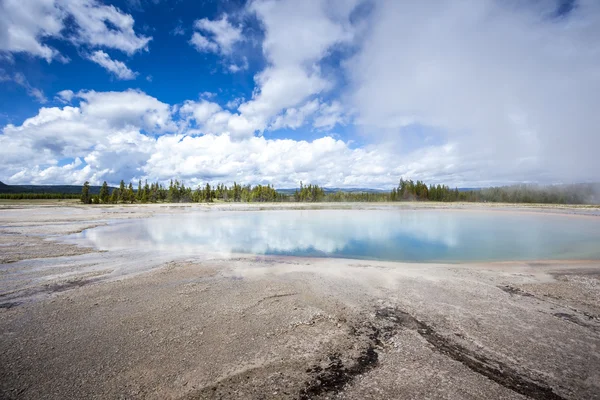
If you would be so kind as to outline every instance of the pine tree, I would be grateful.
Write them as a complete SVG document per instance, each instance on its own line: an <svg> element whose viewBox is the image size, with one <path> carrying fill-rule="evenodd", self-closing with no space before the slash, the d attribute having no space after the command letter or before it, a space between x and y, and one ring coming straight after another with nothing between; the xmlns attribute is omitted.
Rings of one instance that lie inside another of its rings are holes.
<svg viewBox="0 0 600 400"><path fill-rule="evenodd" d="M127 194L125 188L125 184L123 180L121 180L119 188L119 201L121 202L125 202Z"/></svg>
<svg viewBox="0 0 600 400"><path fill-rule="evenodd" d="M91 203L91 199L89 191L89 183L87 180L84 184L82 189L81 202L85 204L89 204Z"/></svg>
<svg viewBox="0 0 600 400"><path fill-rule="evenodd" d="M142 192L141 199L140 201L143 203L147 203L149 200L149 187L146 179Z"/></svg>
<svg viewBox="0 0 600 400"><path fill-rule="evenodd" d="M132 184L130 181L127 192L127 199L130 203L134 203L135 201L135 195Z"/></svg>
<svg viewBox="0 0 600 400"><path fill-rule="evenodd" d="M99 194L99 198L102 204L103 203L108 203L109 199L109 191L108 186L106 181L104 181L100 190Z"/></svg>
<svg viewBox="0 0 600 400"><path fill-rule="evenodd" d="M120 198L120 191L117 187L117 189L114 189L110 197L110 203L117 204Z"/></svg>
<svg viewBox="0 0 600 400"><path fill-rule="evenodd" d="M208 202L212 202L212 197L211 188L209 184L210 183L206 183L205 192L205 201Z"/></svg>

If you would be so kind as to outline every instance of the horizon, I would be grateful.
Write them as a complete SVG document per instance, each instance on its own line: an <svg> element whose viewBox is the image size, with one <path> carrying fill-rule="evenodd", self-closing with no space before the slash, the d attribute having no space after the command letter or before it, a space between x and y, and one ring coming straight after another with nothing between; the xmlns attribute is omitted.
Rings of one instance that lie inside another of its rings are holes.
<svg viewBox="0 0 600 400"><path fill-rule="evenodd" d="M6 0L0 4L0 181L9 185L74 185L145 181L162 183L172 178L192 185L240 182L289 189L302 181L326 188L386 190L396 186L401 177L460 188L483 188L521 184L555 185L598 182L600 137L596 131L600 121L595 105L600 103L600 50L600 2L569 0L546 0L516 4L493 0L436 3L357 0L337 1L245 0L214 2L139 0L106 1L90 0L35 0L24 4Z"/></svg>
<svg viewBox="0 0 600 400"><path fill-rule="evenodd" d="M589 185L594 186L600 186L600 181L596 182L585 182L563 183L549 184L527 183L515 183L498 186L464 187L460 187L445 185L452 189L457 189L460 191L472 191L496 188L501 187L508 188L516 186L523 186L531 188L547 189ZM363 187L358 186L352 187L319 186L324 190L335 191L357 191L364 190L368 191L387 192L397 188L400 185L396 185L389 188ZM78 187L83 187L83 184L32 184L28 183L20 184L8 184L0 180L0 185L23 187L59 187L63 186ZM213 187L223 184L227 187L231 187L233 183L229 184L222 182L215 184L207 182L189 186L192 190L196 187L202 189L208 183ZM302 189L300 185L293 187L278 187L271 185L271 187L277 191L289 191ZM139 181L123 181L127 187L131 182L136 192ZM112 183L106 182L110 189L118 189L121 183ZM152 184L157 183L165 187L169 187L169 180L161 182L147 182ZM243 186L249 185L253 187L261 184L255 184L241 182L237 184ZM96 185L90 183L90 187L97 188L101 187L102 183ZM312 183L305 181L305 186ZM180 184L187 186L185 182L180 182ZM429 186L431 185L426 182L422 182ZM145 183L142 179L142 184Z"/></svg>

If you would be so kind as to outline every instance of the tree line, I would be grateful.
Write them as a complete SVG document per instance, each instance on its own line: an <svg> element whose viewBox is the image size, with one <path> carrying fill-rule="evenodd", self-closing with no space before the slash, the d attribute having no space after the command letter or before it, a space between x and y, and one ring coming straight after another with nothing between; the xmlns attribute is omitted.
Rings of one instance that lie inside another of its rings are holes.
<svg viewBox="0 0 600 400"><path fill-rule="evenodd" d="M139 181L135 190L132 183L127 184L122 180L118 188L110 188L104 181L98 195L90 195L89 182L84 183L80 201L87 204L148 203L176 203L205 202L210 203L215 201L230 202L392 202L400 201L481 202L581 204L600 201L596 196L600 191L598 185L571 185L555 186L521 185L463 190L453 189L446 185L427 185L422 181L405 180L401 178L398 185L389 192L328 192L323 188L314 184L305 185L300 181L300 187L291 194L280 193L270 185L242 185L235 183L231 186L220 184L213 186L207 183L196 188L188 187L178 180L171 180L167 187L158 182L152 183Z"/></svg>
<svg viewBox="0 0 600 400"><path fill-rule="evenodd" d="M171 180L168 187L158 182L150 183L146 182L142 185L141 179L138 183L137 190L134 190L132 182L126 185L122 179L118 188L109 188L106 182L103 183L98 195L90 195L89 182L85 182L82 190L81 201L86 204L147 203L157 203L161 202L170 203L211 202L218 200L228 202L278 202L288 200L286 195L279 193L270 185L240 185L234 182L232 186L221 184L212 187L207 183L196 188L188 187L178 180Z"/></svg>

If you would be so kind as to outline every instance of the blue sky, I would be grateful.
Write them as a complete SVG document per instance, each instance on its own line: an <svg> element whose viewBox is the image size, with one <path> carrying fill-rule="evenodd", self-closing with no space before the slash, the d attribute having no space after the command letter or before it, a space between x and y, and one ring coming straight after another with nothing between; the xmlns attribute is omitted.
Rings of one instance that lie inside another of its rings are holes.
<svg viewBox="0 0 600 400"><path fill-rule="evenodd" d="M219 64L219 56L212 53L199 53L188 43L194 21L200 17L219 18L225 10L230 9L235 3L184 1L170 3L166 6L160 2L109 2L135 18L135 30L140 35L152 37L147 50L142 50L130 55L124 54L118 50L104 50L110 55L123 62L139 75L133 80L121 80L107 73L105 69L81 56L85 49L60 40L50 41L59 52L71 60L67 63L53 61L49 63L24 53L12 53L15 63L3 63L3 69L9 73L20 72L24 74L31 85L42 90L47 94L53 94L67 88L71 90L121 91L133 87L171 104L198 97L201 92L212 92L225 101L232 96L251 96L254 87L253 75L263 64L261 59L256 60L246 74L228 74ZM37 112L40 104L30 100L26 91L16 83L4 85L0 99L3 105L3 117L14 123L19 123ZM251 45L247 52L249 56L261 49Z"/></svg>
<svg viewBox="0 0 600 400"><path fill-rule="evenodd" d="M192 185L207 182L271 183L279 187L294 187L300 180L328 186L390 188L402 177L461 186L482 186L523 182L547 183L597 181L600 163L594 149L600 146L596 106L600 100L600 3L589 0L572 1L544 0L523 3L492 0L438 3L359 0L165 1L34 0L26 4L13 0L0 3L0 180L7 183L75 183L146 179L164 181L176 177Z"/></svg>

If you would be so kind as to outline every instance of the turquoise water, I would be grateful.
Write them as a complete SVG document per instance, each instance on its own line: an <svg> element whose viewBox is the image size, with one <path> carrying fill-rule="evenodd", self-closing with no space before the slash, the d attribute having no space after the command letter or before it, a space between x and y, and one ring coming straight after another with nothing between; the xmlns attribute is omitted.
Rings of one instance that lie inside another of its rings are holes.
<svg viewBox="0 0 600 400"><path fill-rule="evenodd" d="M121 222L84 231L79 237L91 242L99 248L107 250L137 248L180 254L235 253L364 259L416 262L452 262L557 259L600 259L600 217L569 216L535 213L459 211L445 210L296 210L292 211L220 212L196 212L156 216L151 218Z"/></svg>

